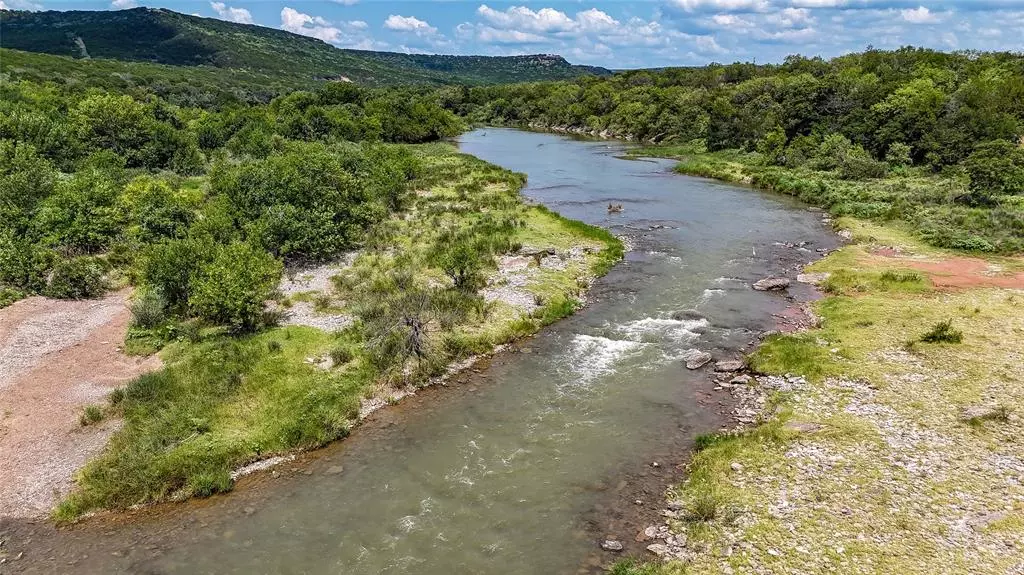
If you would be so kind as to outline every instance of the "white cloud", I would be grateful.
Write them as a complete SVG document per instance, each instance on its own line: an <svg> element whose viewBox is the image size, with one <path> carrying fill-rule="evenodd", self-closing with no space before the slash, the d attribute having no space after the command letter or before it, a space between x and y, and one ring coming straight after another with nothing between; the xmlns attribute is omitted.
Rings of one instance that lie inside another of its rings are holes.
<svg viewBox="0 0 1024 575"><path fill-rule="evenodd" d="M756 12L765 11L772 8L768 0L670 0L671 4L688 12L701 11L738 12Z"/></svg>
<svg viewBox="0 0 1024 575"><path fill-rule="evenodd" d="M134 8L138 6L138 2L135 0L112 0L110 7L117 10Z"/></svg>
<svg viewBox="0 0 1024 575"><path fill-rule="evenodd" d="M906 21L915 24L921 24L934 23L939 21L939 16L931 12L927 7L921 6L915 9L905 9L901 10L901 17Z"/></svg>
<svg viewBox="0 0 1024 575"><path fill-rule="evenodd" d="M437 28L431 26L426 22L415 17L411 16L404 16L391 14L384 22L384 27L390 30L404 32L410 32L419 35L431 35L437 33Z"/></svg>
<svg viewBox="0 0 1024 575"><path fill-rule="evenodd" d="M219 18L225 20L238 23L251 24L255 24L251 14L247 9L231 7L222 2L217 2L211 1L210 5Z"/></svg>
<svg viewBox="0 0 1024 575"><path fill-rule="evenodd" d="M514 6L502 11L495 10L484 4L477 9L477 14L493 26L500 29L515 29L541 33L568 31L575 27L575 22L563 12L550 8L543 8L538 11L534 11L524 6Z"/></svg>
<svg viewBox="0 0 1024 575"><path fill-rule="evenodd" d="M791 0L791 6L798 8L830 8L843 7L848 3L847 0Z"/></svg>
<svg viewBox="0 0 1024 575"><path fill-rule="evenodd" d="M36 11L44 9L41 4L27 0L10 0L7 2L0 0L0 9L11 10L17 10Z"/></svg>
<svg viewBox="0 0 1024 575"><path fill-rule="evenodd" d="M356 4L360 1L358 0L332 0L333 2L347 6L351 6Z"/></svg>
<svg viewBox="0 0 1024 575"><path fill-rule="evenodd" d="M284 7L281 11L281 28L287 31L316 38L331 43L339 43L342 39L342 33L340 29L332 25L323 18L306 14L289 7Z"/></svg>

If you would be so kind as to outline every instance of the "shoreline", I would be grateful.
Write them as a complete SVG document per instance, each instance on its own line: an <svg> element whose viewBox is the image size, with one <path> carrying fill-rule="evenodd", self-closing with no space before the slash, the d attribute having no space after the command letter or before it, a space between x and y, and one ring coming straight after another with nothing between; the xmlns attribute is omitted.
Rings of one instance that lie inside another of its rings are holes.
<svg viewBox="0 0 1024 575"><path fill-rule="evenodd" d="M564 249L552 250L547 258L570 258L552 270L545 269L548 278L566 276L552 289L561 290L560 285L572 286L575 296L568 311L574 314L587 304L585 295L597 278L606 273L613 263L621 260L623 251L622 242L603 229L570 220L542 207L530 206L521 192L524 182L520 182L514 194L522 211L556 229L564 228L562 237L571 243ZM432 376L414 385L408 383L398 387L379 380L370 384L372 395L362 397L357 416L347 424L350 429L358 428L367 417L383 407L398 403L405 397L419 393L425 388L444 384L448 380L503 351L506 347L526 337L533 336L547 325L565 316L566 311L559 310L551 315L547 308L562 305L557 298L549 298L545 290L544 305L533 305L539 296L531 294L529 303L522 304L498 302L514 311L519 304L529 306L522 317L530 319L528 331L521 326L490 343L485 351L472 353L467 356L453 358L438 375ZM261 453L258 457L233 467L230 473L232 481L254 473L269 472L283 464L293 461L298 454L317 451L326 445L301 446ZM177 504L191 497L186 494L173 493L161 501L153 501L134 505L127 510L95 509L76 517L74 521L94 520L100 517L167 503ZM50 520L45 513L5 517L11 520ZM527 325L515 318L518 314L514 313L507 319L499 319L497 325L510 322ZM498 272L490 281L508 281L500 266ZM120 428L121 417L109 418L105 426L115 425ZM282 326L267 333L278 333L301 328ZM455 149L447 153L456 158L464 155ZM473 157L474 165L492 166ZM537 258L537 269L543 268L541 258ZM528 288L515 288L529 294ZM475 329L487 327L482 324L470 328ZM328 443L344 440L344 436ZM522 272L535 269L528 266ZM71 491L72 496L77 492L76 488Z"/></svg>

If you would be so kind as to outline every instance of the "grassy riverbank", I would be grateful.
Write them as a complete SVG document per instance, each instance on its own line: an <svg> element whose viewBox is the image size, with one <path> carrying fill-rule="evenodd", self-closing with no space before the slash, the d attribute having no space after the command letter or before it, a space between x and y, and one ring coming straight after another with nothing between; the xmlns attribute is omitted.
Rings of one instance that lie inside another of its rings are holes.
<svg viewBox="0 0 1024 575"><path fill-rule="evenodd" d="M856 162L869 160L843 160L841 154L833 170L818 170L807 167L793 168L766 165L763 155L732 150L710 153L699 151L687 146L654 146L633 150L632 154L680 159L675 171L686 174L745 184L794 196L804 201L827 209L836 217L848 216L880 222L899 222L912 231L913 235L931 246L979 253L1010 254L1024 251L1024 197L1008 195L1000 197L991 205L970 205L964 199L969 190L969 178L963 170L953 167L938 175L925 167L897 166L889 167L878 161L865 168ZM862 170L877 171L867 178Z"/></svg>
<svg viewBox="0 0 1024 575"><path fill-rule="evenodd" d="M276 307L292 325L268 328L251 335L231 336L216 328L186 330L163 350L164 369L141 377L113 395L106 411L125 420L103 453L81 471L76 490L54 512L58 520L70 520L96 509L122 509L135 505L211 494L231 489L233 471L247 463L295 450L311 449L345 436L367 410L396 399L444 372L454 363L531 333L577 309L591 280L622 257L622 244L608 232L561 217L539 206L525 206L519 193L524 177L458 152L447 143L409 147L421 167L408 206L372 228L358 251L332 265L288 272ZM326 285L301 286L318 274L328 278ZM332 332L309 326L325 324L341 328Z"/></svg>
<svg viewBox="0 0 1024 575"><path fill-rule="evenodd" d="M704 438L692 460L687 480L669 494L680 510L668 523L684 544L677 549L682 559L663 564L616 565L615 574L784 572L829 573L1007 573L1024 563L1024 551L1018 543L1024 533L1024 462L1020 457L1024 422L1017 410L1024 398L1020 383L1024 378L1024 260L1017 258L970 258L926 245L911 226L879 226L859 220L841 219L838 226L851 231L854 243L811 266L808 271L830 274L820 285L828 296L814 305L822 326L807 333L770 337L749 360L754 370L772 375L799 374L804 378L757 378L767 397L760 424L732 434ZM748 395L753 391L746 387L733 392Z"/></svg>

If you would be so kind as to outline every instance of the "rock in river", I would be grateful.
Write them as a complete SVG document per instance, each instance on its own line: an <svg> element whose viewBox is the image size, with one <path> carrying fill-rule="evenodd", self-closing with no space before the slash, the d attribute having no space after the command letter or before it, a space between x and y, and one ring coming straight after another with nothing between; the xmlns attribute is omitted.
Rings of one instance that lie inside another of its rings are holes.
<svg viewBox="0 0 1024 575"><path fill-rule="evenodd" d="M623 545L621 542L613 540L607 540L601 543L601 548L607 551L613 551L618 552L623 550Z"/></svg>
<svg viewBox="0 0 1024 575"><path fill-rule="evenodd" d="M697 321L705 319L703 314L695 310L689 309L677 311L672 313L671 318L677 321Z"/></svg>
<svg viewBox="0 0 1024 575"><path fill-rule="evenodd" d="M788 288L790 284L790 280L786 278L766 278L753 283L753 289L760 291L768 291L783 290Z"/></svg>
<svg viewBox="0 0 1024 575"><path fill-rule="evenodd" d="M683 354L682 358L684 361L687 368L693 370L698 369L708 364L712 359L712 354L696 349L691 349Z"/></svg>

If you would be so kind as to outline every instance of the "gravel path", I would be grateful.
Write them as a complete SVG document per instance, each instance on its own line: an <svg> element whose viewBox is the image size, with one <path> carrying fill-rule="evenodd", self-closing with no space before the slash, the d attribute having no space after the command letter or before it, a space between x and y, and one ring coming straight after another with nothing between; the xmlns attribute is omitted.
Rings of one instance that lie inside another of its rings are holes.
<svg viewBox="0 0 1024 575"><path fill-rule="evenodd" d="M98 300L65 301L34 297L19 301L0 312L0 463L0 517L26 517L44 515L73 486L73 474L92 456L100 451L119 423L115 421L106 421L87 427L80 426L78 418L84 405L103 403L108 392L143 372L160 367L158 358L130 358L118 350L131 317L125 303L130 291L124 290Z"/></svg>

